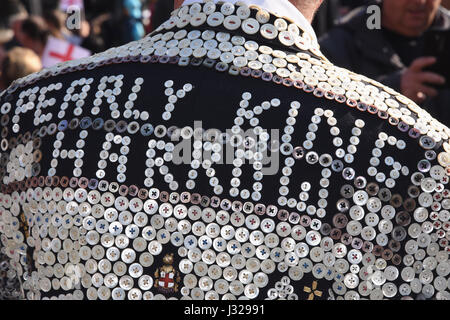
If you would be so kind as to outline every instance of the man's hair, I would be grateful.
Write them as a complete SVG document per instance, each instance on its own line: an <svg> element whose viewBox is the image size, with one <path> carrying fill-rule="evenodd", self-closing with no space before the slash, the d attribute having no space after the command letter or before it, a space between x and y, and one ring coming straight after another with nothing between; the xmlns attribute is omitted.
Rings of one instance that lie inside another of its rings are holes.
<svg viewBox="0 0 450 320"><path fill-rule="evenodd" d="M19 47L15 47L8 52L2 63L1 81L4 87L8 87L14 80L24 77L32 73L39 71L42 67L40 59L34 52L30 49Z"/></svg>
<svg viewBox="0 0 450 320"><path fill-rule="evenodd" d="M21 25L22 32L32 39L40 42L45 45L47 41L50 32L44 19L38 16L31 16L22 22L22 27Z"/></svg>

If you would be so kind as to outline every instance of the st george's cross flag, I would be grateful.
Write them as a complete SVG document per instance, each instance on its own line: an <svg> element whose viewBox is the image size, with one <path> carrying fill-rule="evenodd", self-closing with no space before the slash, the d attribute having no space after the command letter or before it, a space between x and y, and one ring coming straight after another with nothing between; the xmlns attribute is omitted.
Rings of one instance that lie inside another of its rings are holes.
<svg viewBox="0 0 450 320"><path fill-rule="evenodd" d="M48 39L43 55L42 59L42 63L44 68L50 67L62 62L83 58L88 57L92 54L90 51L84 48L75 45L67 41L62 39L58 39L50 36Z"/></svg>

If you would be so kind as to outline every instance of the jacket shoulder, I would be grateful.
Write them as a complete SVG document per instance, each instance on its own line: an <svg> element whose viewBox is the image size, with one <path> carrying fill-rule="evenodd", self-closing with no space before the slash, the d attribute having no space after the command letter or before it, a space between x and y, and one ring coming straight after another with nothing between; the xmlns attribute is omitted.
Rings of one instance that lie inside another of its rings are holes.
<svg viewBox="0 0 450 320"><path fill-rule="evenodd" d="M338 102L342 102L355 109L362 111L368 111L376 117L378 116L382 121L386 121L393 125L398 127L402 126L407 127L418 134L431 136L436 140L442 142L448 142L450 135L450 129L438 120L434 118L424 109L419 106L413 101L395 90L373 79L353 72L347 69L339 67L328 61L322 61L322 67L328 77L325 81L316 83L316 88L313 93L318 89L326 95L327 91L331 91ZM319 72L319 67L314 69Z"/></svg>

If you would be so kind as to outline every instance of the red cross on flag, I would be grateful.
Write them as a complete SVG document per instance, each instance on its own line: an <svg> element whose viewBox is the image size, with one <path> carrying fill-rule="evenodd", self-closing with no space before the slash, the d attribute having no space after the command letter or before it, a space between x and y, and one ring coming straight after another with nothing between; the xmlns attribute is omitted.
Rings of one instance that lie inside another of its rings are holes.
<svg viewBox="0 0 450 320"><path fill-rule="evenodd" d="M49 37L47 43L42 59L42 63L44 68L50 67L62 62L88 57L92 54L90 51L81 47L75 45L65 40L59 39L53 37Z"/></svg>
<svg viewBox="0 0 450 320"><path fill-rule="evenodd" d="M168 273L167 273L163 271L161 273L161 277L159 281L159 286L163 288L170 288L174 287L174 275L172 272Z"/></svg>
<svg viewBox="0 0 450 320"><path fill-rule="evenodd" d="M84 7L84 5L83 0L60 0L60 10L66 12L69 7L71 6L75 6L79 8L79 9L83 9Z"/></svg>

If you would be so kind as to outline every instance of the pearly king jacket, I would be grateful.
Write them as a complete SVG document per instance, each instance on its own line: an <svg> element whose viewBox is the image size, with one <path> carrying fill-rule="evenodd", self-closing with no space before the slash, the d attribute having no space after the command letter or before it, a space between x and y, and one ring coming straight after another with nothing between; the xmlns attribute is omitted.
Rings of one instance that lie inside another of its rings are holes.
<svg viewBox="0 0 450 320"><path fill-rule="evenodd" d="M85 59L63 63L17 81L1 95L0 229L2 246L21 282L26 299L364 299L449 299L449 221L450 130L407 98L375 81L332 65L321 53L312 36L292 21L252 5L208 2L181 6L166 23L143 39Z"/></svg>

